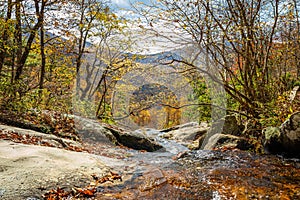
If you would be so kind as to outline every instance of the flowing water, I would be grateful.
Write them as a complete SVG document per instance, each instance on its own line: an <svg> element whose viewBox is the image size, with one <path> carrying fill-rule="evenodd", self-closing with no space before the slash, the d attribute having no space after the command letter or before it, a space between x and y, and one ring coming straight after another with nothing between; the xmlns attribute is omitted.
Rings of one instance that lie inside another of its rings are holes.
<svg viewBox="0 0 300 200"><path fill-rule="evenodd" d="M102 199L211 199L215 200L224 199L300 199L300 163L299 159L288 159L272 155L257 155L249 152L237 151L209 151L205 150L189 151L186 147L179 144L174 141L167 140L160 137L161 132L151 129L146 129L142 130L137 130L152 138L162 145L164 149L157 152L143 152L130 150L131 156L122 160L127 166L121 165L114 169L118 169L122 176L130 178L123 182L112 186L100 186L97 198Z"/></svg>

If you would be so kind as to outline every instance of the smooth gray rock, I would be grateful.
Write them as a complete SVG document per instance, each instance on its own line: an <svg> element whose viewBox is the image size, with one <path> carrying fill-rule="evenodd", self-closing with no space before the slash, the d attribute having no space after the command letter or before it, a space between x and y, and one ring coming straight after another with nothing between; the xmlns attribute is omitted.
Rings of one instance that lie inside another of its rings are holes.
<svg viewBox="0 0 300 200"><path fill-rule="evenodd" d="M106 164L111 164L108 162L103 162L101 158L103 157L81 152L74 152L61 149L47 147L34 145L27 145L4 140L0 140L0 197L5 200L22 199L33 198L33 197L41 199L42 195L46 191L60 187L66 186L67 187L84 187L92 181L91 175L95 174L98 176L109 173L110 167Z"/></svg>
<svg viewBox="0 0 300 200"><path fill-rule="evenodd" d="M205 149L204 148L209 142L210 138L214 136L216 134L220 134L231 135L240 136L245 128L244 125L240 124L236 118L236 116L234 115L228 115L224 117L214 122L213 122L211 127L208 131L206 136L201 144L199 144L201 149Z"/></svg>
<svg viewBox="0 0 300 200"><path fill-rule="evenodd" d="M201 123L200 125L197 123L193 122L193 123L184 124L179 126L173 127L167 130L163 130L160 132L164 133L160 137L167 139L174 140L179 143L187 146L191 149L197 149L199 145L197 142L199 143L199 138L201 138L206 134L209 129L209 127L207 123Z"/></svg>
<svg viewBox="0 0 300 200"><path fill-rule="evenodd" d="M220 133L220 130L216 130L219 129L221 126L222 130L221 133L223 134L227 134L239 136L243 131L245 127L243 126L245 125L240 124L234 115L228 115L223 118L217 121L212 124L211 132L214 134L216 133Z"/></svg>
<svg viewBox="0 0 300 200"><path fill-rule="evenodd" d="M250 144L248 144L247 140L244 138L232 135L217 133L219 134L215 134L209 138L208 142L204 147L203 149L206 150L212 150L218 148L237 148L243 150L250 148Z"/></svg>
<svg viewBox="0 0 300 200"><path fill-rule="evenodd" d="M118 145L122 145L133 149L140 150L144 150L152 152L160 149L163 147L153 141L145 135L140 133L134 132L130 132L122 130L115 126L101 124L97 121L92 119L83 118L83 117L74 116L75 120L75 127L77 132L82 139L94 140L98 142L108 143L112 143Z"/></svg>
<svg viewBox="0 0 300 200"><path fill-rule="evenodd" d="M93 140L98 142L109 143L117 144L117 140L111 131L107 129L96 120L85 118L78 116L73 116L75 121L75 126L76 132L80 138L84 140L84 139Z"/></svg>
<svg viewBox="0 0 300 200"><path fill-rule="evenodd" d="M4 133L8 133L13 132L11 133L16 133L19 135L23 136L27 135L33 137L41 138L41 142L46 142L51 144L55 147L65 146L69 146L70 145L78 147L82 147L81 143L78 142L73 140L57 137L56 135L50 134L46 134L32 130L15 127L5 125L1 125L0 123L0 131L2 131Z"/></svg>

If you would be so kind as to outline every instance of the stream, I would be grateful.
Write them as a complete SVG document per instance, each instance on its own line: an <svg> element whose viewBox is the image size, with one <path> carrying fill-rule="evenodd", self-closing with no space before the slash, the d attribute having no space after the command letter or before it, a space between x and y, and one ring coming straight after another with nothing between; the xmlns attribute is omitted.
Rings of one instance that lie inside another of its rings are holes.
<svg viewBox="0 0 300 200"><path fill-rule="evenodd" d="M289 159L273 155L259 155L249 152L236 150L219 151L199 150L189 151L188 148L173 141L161 138L159 130L149 129L135 130L144 134L160 143L165 149L154 152L144 152L133 150L125 150L130 156L120 159L126 164L112 163L111 167L118 171L124 177L131 177L128 179L118 184L110 185L106 185L98 187L97 199L203 199L208 200L231 199L300 199L300 160L291 158Z"/></svg>

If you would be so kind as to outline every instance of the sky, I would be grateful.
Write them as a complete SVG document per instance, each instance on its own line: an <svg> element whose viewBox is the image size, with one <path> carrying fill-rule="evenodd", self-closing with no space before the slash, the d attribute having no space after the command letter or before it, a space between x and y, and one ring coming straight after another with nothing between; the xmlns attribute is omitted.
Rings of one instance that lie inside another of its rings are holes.
<svg viewBox="0 0 300 200"><path fill-rule="evenodd" d="M156 1L154 0L110 0L117 15L133 20L133 23L129 27L133 34L132 36L136 42L134 47L130 53L145 54L154 54L175 49L179 47L171 42L162 35L168 36L173 35L175 39L177 35L174 35L174 31L161 22L157 21L153 27L149 27L151 26L142 17L139 22L136 19L140 17L137 13L130 11L131 5L137 2L141 2L146 4L150 4ZM144 32L141 27L148 29L152 29L152 32Z"/></svg>
<svg viewBox="0 0 300 200"><path fill-rule="evenodd" d="M146 3L152 0L111 0L112 4L113 4L120 8L130 8L130 4L136 2L141 2Z"/></svg>
<svg viewBox="0 0 300 200"><path fill-rule="evenodd" d="M114 4L118 7L122 8L126 8L130 7L130 5L128 1L129 0L111 0L112 4Z"/></svg>

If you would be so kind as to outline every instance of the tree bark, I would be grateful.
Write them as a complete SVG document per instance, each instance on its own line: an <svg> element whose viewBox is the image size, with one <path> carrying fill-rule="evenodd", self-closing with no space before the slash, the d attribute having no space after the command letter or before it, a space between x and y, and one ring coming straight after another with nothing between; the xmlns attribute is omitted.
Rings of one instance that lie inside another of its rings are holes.
<svg viewBox="0 0 300 200"><path fill-rule="evenodd" d="M37 13L41 18L42 23L40 29L40 43L41 61L41 70L39 84L39 89L40 89L39 93L40 97L41 97L44 81L45 74L46 68L46 59L44 47L45 47L44 35L44 27L43 23L44 19L44 14L45 0L42 0L42 3L40 11L39 10L38 4L36 4L36 9Z"/></svg>
<svg viewBox="0 0 300 200"><path fill-rule="evenodd" d="M4 61L7 55L6 48L5 50L8 40L8 29L10 25L7 24L10 19L11 19L12 13L12 6L13 8L12 0L8 0L7 5L7 14L5 20L5 27L3 31L2 38L2 42L0 42L0 75L1 73L4 65Z"/></svg>

